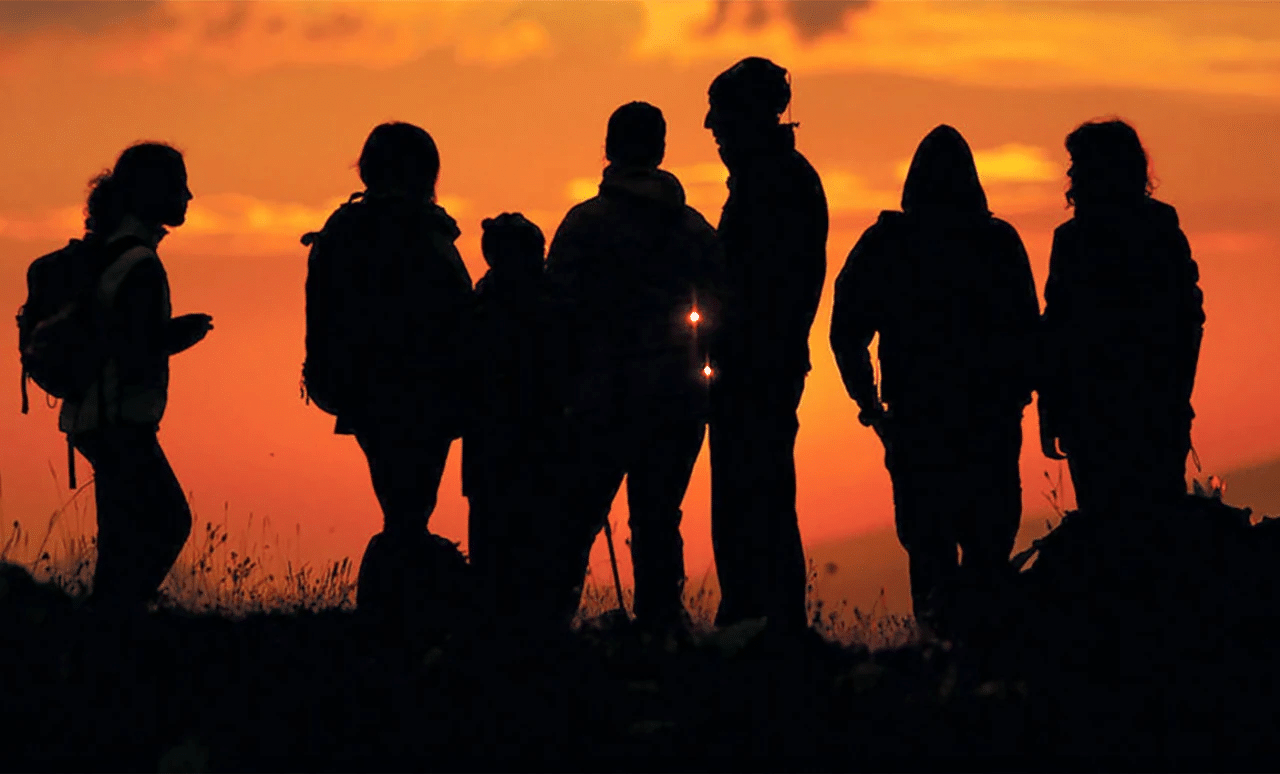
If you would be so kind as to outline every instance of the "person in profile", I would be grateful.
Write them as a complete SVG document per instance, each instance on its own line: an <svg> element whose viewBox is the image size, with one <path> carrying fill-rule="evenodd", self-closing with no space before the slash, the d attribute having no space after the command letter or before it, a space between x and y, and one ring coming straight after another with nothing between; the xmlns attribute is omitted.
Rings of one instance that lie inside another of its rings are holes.
<svg viewBox="0 0 1280 774"><path fill-rule="evenodd" d="M720 259L715 231L687 203L678 178L659 168L665 154L666 121L659 109L642 101L620 106L609 118L605 145L606 165L598 195L569 210L549 248L546 271L572 332L567 454L564 491L569 491L564 566L579 592L591 547L625 475L627 482L637 624L663 635L679 636L688 629L682 594L685 578L680 508L705 433L707 386L704 335L719 313L714 296Z"/></svg>
<svg viewBox="0 0 1280 774"><path fill-rule="evenodd" d="M824 282L829 212L819 175L796 148L794 125L779 122L792 97L787 71L767 59L752 57L739 62L712 81L704 126L712 131L729 174L729 192L718 228L726 260L724 316L713 348L710 432L713 549L722 595L715 622L720 627L765 615L777 632L806 629L806 566L796 510L795 442L798 429L797 411L810 365L808 338Z"/></svg>
<svg viewBox="0 0 1280 774"><path fill-rule="evenodd" d="M1071 159L1067 197L1075 215L1055 231L1046 287L1043 325L1045 364L1039 400L1042 450L1051 459L1067 459L1079 506L1083 511L1111 512L1171 502L1186 494L1185 466L1190 447L1191 399L1205 319L1197 265L1173 207L1153 198L1148 158L1135 130L1121 120L1087 121L1068 135L1065 145Z"/></svg>
<svg viewBox="0 0 1280 774"><path fill-rule="evenodd" d="M549 482L543 458L561 413L560 384L564 371L560 342L543 273L545 245L543 232L520 213L505 213L482 222L481 250L490 269L476 284L476 302L466 327L465 342L460 348L460 368L465 389L467 412L463 434L462 489L470 504L468 531L469 558L479 593L478 606L486 610L509 610L522 621L536 624L550 614L549 580L544 567L550 551L544 534Z"/></svg>
<svg viewBox="0 0 1280 774"><path fill-rule="evenodd" d="M112 170L94 178L87 203L84 238L32 264L28 274L29 297L18 319L24 372L53 395L63 399L58 426L93 467L98 530L97 559L89 605L102 611L139 612L153 598L190 534L192 516L184 493L158 442L158 432L168 401L169 357L196 345L212 328L212 318L206 314L171 315L170 285L156 248L171 227L183 225L192 196L182 153L167 144L140 143L123 150ZM74 489L74 457L68 449Z"/></svg>
<svg viewBox="0 0 1280 774"><path fill-rule="evenodd" d="M1022 510L1019 465L1022 415L1033 388L1039 306L1027 253L1014 227L991 215L969 146L957 130L942 124L931 131L918 146L904 184L901 211L886 211L862 234L837 278L830 340L845 387L860 408L859 422L874 428L883 440L893 491L897 534L908 555L912 601L917 620L942 635L954 622L957 585L962 579L984 589L1006 576ZM882 380L876 384L869 348L876 333Z"/></svg>
<svg viewBox="0 0 1280 774"><path fill-rule="evenodd" d="M432 558L444 544L427 530L451 442L460 435L456 351L461 326L473 300L471 281L454 243L460 232L454 220L434 201L441 160L432 137L418 125L396 122L379 125L368 136L357 164L364 189L331 215L320 232L303 236L303 243L312 245L307 278L305 389L313 402L336 417L335 433L353 435L367 459L373 487L383 514L383 529L369 541L358 575L358 606L371 613L411 604L412 595L428 593L410 572L431 573Z"/></svg>

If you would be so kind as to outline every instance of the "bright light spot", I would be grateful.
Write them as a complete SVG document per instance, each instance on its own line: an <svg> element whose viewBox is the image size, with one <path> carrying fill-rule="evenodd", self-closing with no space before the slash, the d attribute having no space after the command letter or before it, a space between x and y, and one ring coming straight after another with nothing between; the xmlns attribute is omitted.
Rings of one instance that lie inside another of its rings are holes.
<svg viewBox="0 0 1280 774"><path fill-rule="evenodd" d="M703 371L703 372L706 377L710 377L712 374L712 369L709 365L705 365Z"/></svg>
<svg viewBox="0 0 1280 774"><path fill-rule="evenodd" d="M694 323L698 322L700 318L700 314L696 310L691 312L689 316L690 321Z"/></svg>

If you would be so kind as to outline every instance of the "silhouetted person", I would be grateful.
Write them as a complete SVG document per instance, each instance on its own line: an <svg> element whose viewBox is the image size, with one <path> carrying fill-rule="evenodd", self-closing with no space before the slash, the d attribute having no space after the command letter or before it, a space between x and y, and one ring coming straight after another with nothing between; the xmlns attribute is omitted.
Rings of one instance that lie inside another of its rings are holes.
<svg viewBox="0 0 1280 774"><path fill-rule="evenodd" d="M1070 158L1068 202L1075 207L1074 218L1056 228L1045 291L1044 336L1045 367L1040 392L1042 450L1049 457L1068 460L1079 507L1089 511L1177 499L1186 493L1185 470L1193 411L1190 403L1205 318L1196 265L1174 208L1152 198L1147 156L1134 129L1119 120L1084 123L1066 138Z"/></svg>
<svg viewBox="0 0 1280 774"><path fill-rule="evenodd" d="M202 340L212 327L210 317L199 313L172 318L168 276L155 250L169 227L182 226L191 197L182 153L164 144L142 143L125 149L111 171L95 178L87 201L86 237L33 264L28 279L32 293L23 313L33 325L53 318L40 310L42 294L63 292L49 283L78 282L85 287L72 293L83 304L93 304L92 328L84 328L81 342L63 341L71 347L92 346L87 340L98 336L104 360L92 364L85 387L65 396L58 425L93 467L98 528L97 555L91 603L101 609L139 611L152 598L175 561L190 532L192 518L185 495L158 442L157 434L168 400L169 358ZM22 338L38 343L24 352L24 365L47 330L28 325Z"/></svg>
<svg viewBox="0 0 1280 774"><path fill-rule="evenodd" d="M462 488L470 503L468 535L470 561L482 595L479 604L482 609L515 612L525 618L550 615L547 567L553 545L545 538L549 527L547 458L555 424L562 418L560 385L564 375L563 345L552 310L543 270L545 242L541 229L518 213L507 213L483 221L482 251L490 270L476 283L476 305L469 319L460 359L467 409L463 438Z"/></svg>
<svg viewBox="0 0 1280 774"><path fill-rule="evenodd" d="M729 172L729 193L718 228L726 259L723 317L713 352L710 433L713 547L722 596L715 623L720 626L766 614L780 631L805 628L806 567L795 505L796 491L794 447L798 427L797 410L810 366L808 339L824 280L828 217L825 197L818 174L795 147L794 125L778 122L791 99L787 71L767 60L753 57L741 61L712 81L705 126L712 131Z"/></svg>
<svg viewBox="0 0 1280 774"><path fill-rule="evenodd" d="M626 475L635 584L635 611L639 623L660 629L685 625L682 592L685 576L680 531L681 505L705 432L707 388L699 329L718 314L711 294L720 252L713 228L686 203L682 186L673 175L658 168L665 154L665 121L656 106L634 101L617 109L608 120L605 168L598 195L570 209L553 239L547 261L547 273L566 309L575 344L574 384L571 390L566 479L570 584L581 585L591 545Z"/></svg>
<svg viewBox="0 0 1280 774"><path fill-rule="evenodd" d="M944 125L933 129L918 146L904 185L901 211L887 211L859 238L836 281L830 341L848 393L860 405L860 422L876 429L884 441L893 488L897 533L908 554L913 605L917 619L936 628L946 625L961 569L980 588L998 582L1007 570L1021 515L1020 459L1022 410L1030 401L1035 365L1035 343L1039 306L1027 254L1014 227L990 214L968 144L954 128ZM876 332L882 377L877 386L868 348ZM957 545L963 551L963 564L957 561Z"/></svg>
<svg viewBox="0 0 1280 774"><path fill-rule="evenodd" d="M357 166L366 190L333 213L320 233L304 236L304 245L314 241L307 277L307 362L303 368L307 389L317 403L337 416L335 433L354 435L368 462L374 490L383 511L383 531L369 542L359 575L360 606L367 608L404 590L395 586L411 584L405 569L426 561L424 547L432 544L427 528L451 443L459 434L456 350L461 323L471 304L471 281L454 243L460 232L454 220L434 200L441 159L429 133L410 123L387 123L374 128L366 141Z"/></svg>

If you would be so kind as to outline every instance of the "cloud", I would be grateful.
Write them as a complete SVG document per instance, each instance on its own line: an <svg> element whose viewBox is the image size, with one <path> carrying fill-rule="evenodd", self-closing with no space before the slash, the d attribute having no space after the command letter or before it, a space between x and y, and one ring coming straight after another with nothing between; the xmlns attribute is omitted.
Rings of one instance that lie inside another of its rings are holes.
<svg viewBox="0 0 1280 774"><path fill-rule="evenodd" d="M839 169L820 170L820 174L827 199L829 212L834 215L854 213L875 212L896 207L899 199L899 192L880 189L868 184L862 176Z"/></svg>
<svg viewBox="0 0 1280 774"><path fill-rule="evenodd" d="M165 244L175 242L189 244L202 238L240 237L247 245L297 248L302 234L320 229L333 211L349 197L341 196L314 205L266 200L243 194L223 193L197 197L190 205L184 225L173 230ZM83 206L67 206L42 211L0 215L0 238L30 241L71 238L83 233ZM470 211L470 202L462 197L443 195L437 201L454 217Z"/></svg>
<svg viewBox="0 0 1280 774"><path fill-rule="evenodd" d="M1013 142L990 149L982 149L972 152L980 179L984 185L1004 183L1031 183L1054 182L1064 179L1065 171L1060 165L1050 160L1045 150L1040 147ZM896 164L895 171L900 179L904 179L908 173L911 159L905 159Z"/></svg>
<svg viewBox="0 0 1280 774"><path fill-rule="evenodd" d="M288 3L192 2L128 3L91 2L70 4L37 2L31 6L71 6L59 13L38 14L35 21L20 22L21 13L0 13L0 35L15 37L9 56L33 63L44 60L52 50L74 46L77 58L112 72L168 72L176 66L211 67L243 75L284 66L341 64L373 69L389 68L413 61L432 51L451 51L459 63L498 67L552 52L552 40L538 20L512 15L519 7L513 2L463 3L365 3L343 2Z"/></svg>
<svg viewBox="0 0 1280 774"><path fill-rule="evenodd" d="M1264 3L1231 6L1231 25L1217 21L1218 4L1189 4L1167 21L1152 4L1097 9L1094 4L968 3L877 3L843 11L797 10L788 2L763 2L746 5L652 0L644 5L645 25L629 55L638 60L667 60L682 66L699 62L730 63L748 54L770 57L797 73L878 72L920 77L961 84L1014 88L1121 87L1182 92L1280 97L1280 6ZM1204 17L1206 25L1195 25L1193 15Z"/></svg>
<svg viewBox="0 0 1280 774"><path fill-rule="evenodd" d="M120 0L112 3L98 0L7 0L0 3L0 37L19 38L52 30L61 30L93 35L121 25L154 20L161 0Z"/></svg>

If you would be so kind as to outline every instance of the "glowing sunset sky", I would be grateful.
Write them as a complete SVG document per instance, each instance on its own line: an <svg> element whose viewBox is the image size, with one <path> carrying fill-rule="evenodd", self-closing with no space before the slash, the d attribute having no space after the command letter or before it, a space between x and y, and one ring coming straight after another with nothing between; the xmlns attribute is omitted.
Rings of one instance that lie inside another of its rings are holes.
<svg viewBox="0 0 1280 774"><path fill-rule="evenodd" d="M360 186L353 166L365 136L380 121L405 119L427 128L442 151L440 202L460 221L462 254L475 279L483 273L478 222L503 210L522 210L551 235L569 206L595 193L608 114L621 103L641 98L663 108L669 127L666 165L686 184L690 202L715 224L725 197L725 173L703 121L709 80L744 55L766 55L791 70L799 146L823 177L831 209L827 286L812 335L814 367L800 411L798 504L805 542L815 544L886 526L893 520L888 481L874 434L856 424L856 407L844 394L827 341L832 283L851 246L880 209L896 206L907 161L921 138L939 122L957 126L973 147L993 211L1020 229L1042 292L1052 228L1064 219L1065 134L1084 119L1115 114L1134 123L1152 156L1160 198L1177 207L1201 270L1208 320L1196 390L1193 441L1209 473L1280 458L1280 227L1280 3L1248 3L725 3L662 1L647 3L0 2L0 309L18 309L28 261L79 234L86 182L134 140L168 140L185 151L194 198L188 222L160 246L171 278L175 313L209 312L217 327L205 343L173 360L171 402L160 438L202 521L228 515L233 534L251 511L288 540L300 531L299 556L314 561L358 554L381 520L355 440L331 436L332 419L299 400L305 258L297 238ZM64 476L64 442L37 391L32 416L19 415L16 337L0 351L0 510L39 531L62 496L48 474L50 464ZM708 464L704 452L684 506L689 575L699 578L710 563ZM466 536L455 444L432 527L455 540ZM1043 460L1029 414L1023 460L1026 511L1042 510Z"/></svg>

